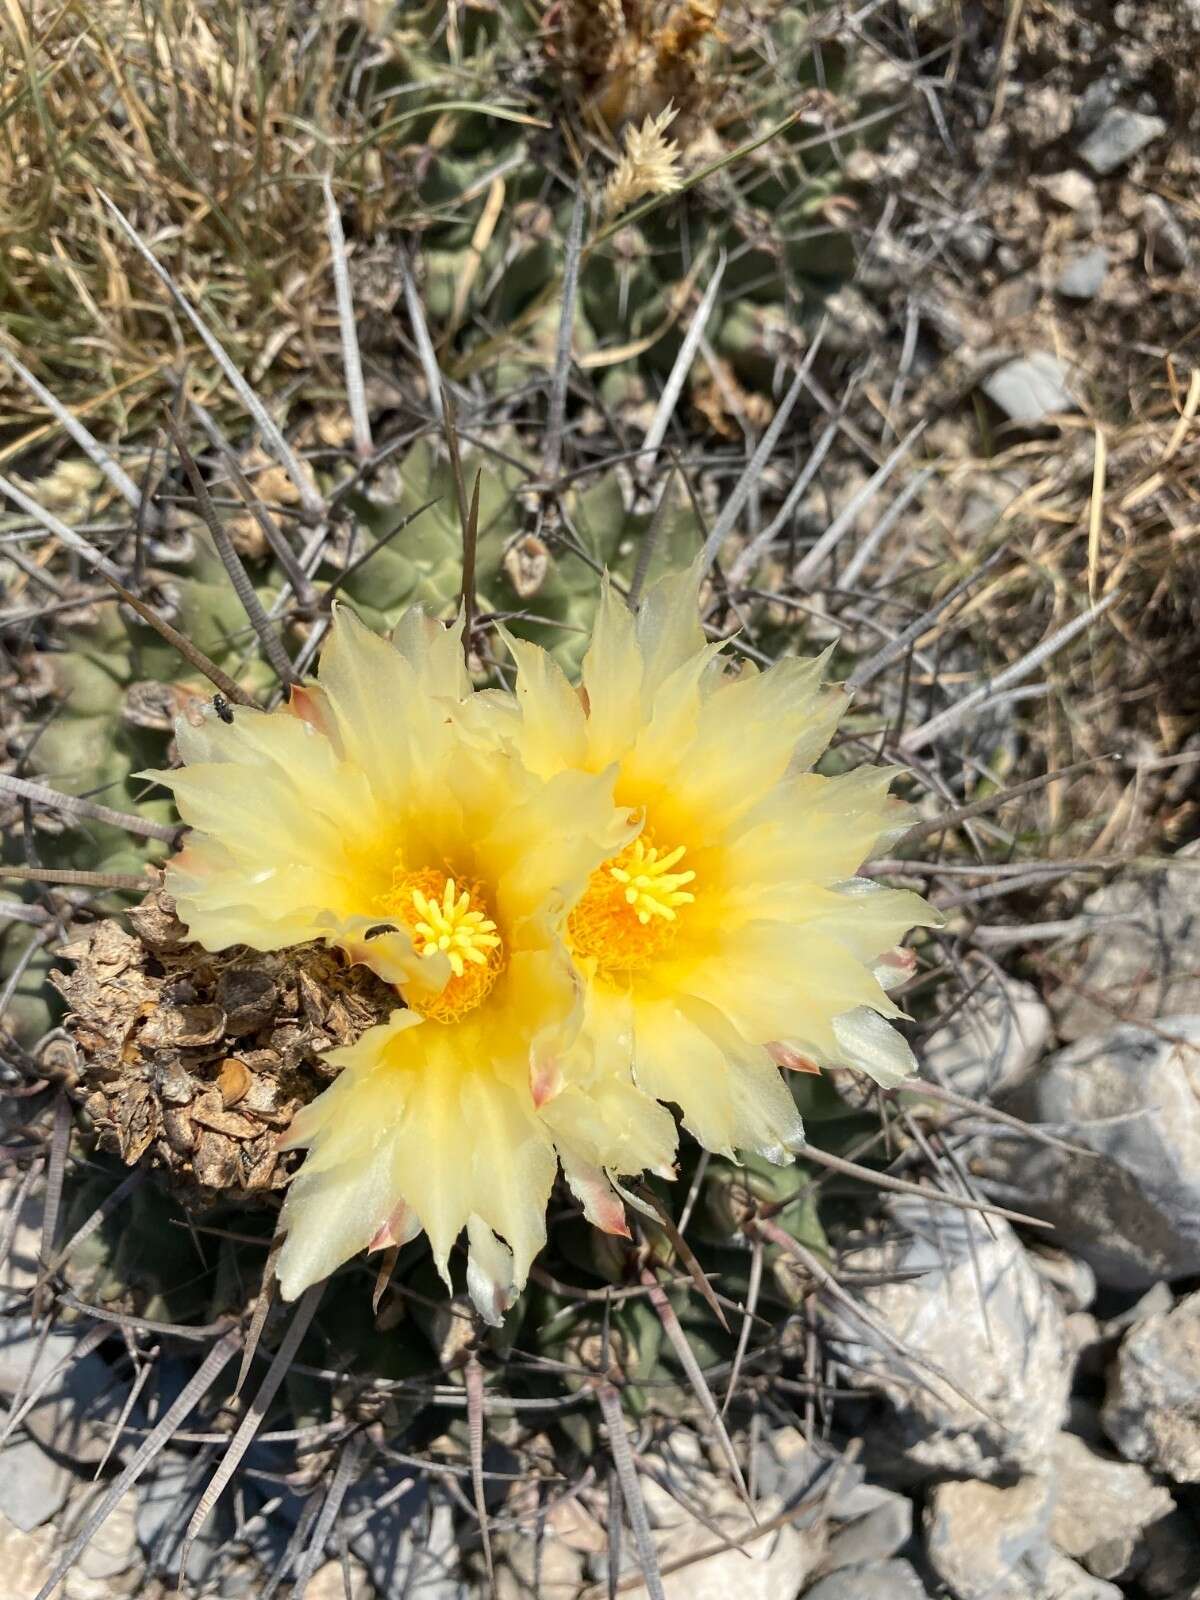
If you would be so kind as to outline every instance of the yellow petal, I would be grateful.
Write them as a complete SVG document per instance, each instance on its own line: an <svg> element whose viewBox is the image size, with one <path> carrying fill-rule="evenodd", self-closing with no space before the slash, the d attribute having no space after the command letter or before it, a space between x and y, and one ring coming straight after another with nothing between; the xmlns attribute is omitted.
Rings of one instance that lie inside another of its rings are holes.
<svg viewBox="0 0 1200 1600"><path fill-rule="evenodd" d="M791 771L804 769L825 750L846 702L843 695L820 688L821 662L785 660L766 671L722 683L706 699L686 762L686 803L713 831L728 825L747 812Z"/></svg>
<svg viewBox="0 0 1200 1600"><path fill-rule="evenodd" d="M515 1293L515 1280L513 1254L476 1214L472 1213L467 1220L468 1242L467 1286L471 1299L483 1320L491 1326L502 1326L505 1311L512 1303Z"/></svg>
<svg viewBox="0 0 1200 1600"><path fill-rule="evenodd" d="M636 621L636 632L643 660L643 705L647 707L667 678L703 649L705 639L699 616L699 590L707 566L702 552L688 569L664 576L649 589L639 608Z"/></svg>
<svg viewBox="0 0 1200 1600"><path fill-rule="evenodd" d="M738 1149L752 1149L780 1161L803 1140L803 1127L790 1093L766 1051L739 1041L715 1009L694 1002L684 1007L668 999L657 1002L642 1001L636 1005L637 1055L636 1073L639 1085L653 1096L679 1104L686 1128L709 1150L732 1154Z"/></svg>
<svg viewBox="0 0 1200 1600"><path fill-rule="evenodd" d="M403 615L392 634L394 646L413 669L421 693L433 698L464 702L470 695L471 689L463 648L463 618L460 614L449 627L431 617L419 606L410 606Z"/></svg>
<svg viewBox="0 0 1200 1600"><path fill-rule="evenodd" d="M699 959L680 979L690 997L709 1004L726 1017L743 1039L755 1044L795 1037L810 1038L824 1048L833 1048L832 1019L863 1004L887 1016L900 1015L869 970L848 949L823 931L765 921L741 927L736 941Z"/></svg>
<svg viewBox="0 0 1200 1600"><path fill-rule="evenodd" d="M502 631L505 642L517 665L516 698L521 711L520 747L522 759L531 771L543 778L559 773L564 769L588 765L584 710L578 695L568 682L561 669L545 650Z"/></svg>
<svg viewBox="0 0 1200 1600"><path fill-rule="evenodd" d="M346 761L366 775L382 806L400 809L422 751L428 759L441 742L445 713L420 692L419 676L400 651L371 632L349 609L341 605L320 659L320 686L327 696L335 716Z"/></svg>
<svg viewBox="0 0 1200 1600"><path fill-rule="evenodd" d="M521 926L531 917L545 917L557 929L567 908L580 896L592 871L609 856L619 851L636 830L612 805L612 773L593 775L580 771L560 771L549 780L518 785L515 772L510 780L509 805L481 824L476 850L480 870L495 887L498 916L518 938Z"/></svg>
<svg viewBox="0 0 1200 1600"><path fill-rule="evenodd" d="M290 1188L282 1220L288 1231L279 1271L285 1294L290 1299L369 1243L402 1202L420 1217L442 1277L449 1283L449 1251L472 1217L505 1240L513 1256L513 1283L520 1288L544 1239L544 1215L557 1163L550 1135L533 1114L527 1090L516 1090L487 1071L487 1037L476 1026L423 1022L412 1013L397 1013L390 1022L370 1030L354 1045L331 1056L342 1072L326 1092L296 1119L291 1143L307 1143L311 1151Z"/></svg>
<svg viewBox="0 0 1200 1600"><path fill-rule="evenodd" d="M893 828L907 826L907 811L887 795L896 768L864 767L832 779L806 773L777 786L732 831L725 848L731 880L748 883L793 882L833 883L854 876Z"/></svg>
<svg viewBox="0 0 1200 1600"><path fill-rule="evenodd" d="M634 617L606 577L603 583L591 640L582 664L582 681L587 707L588 762L595 769L601 769L620 759L636 735L635 714L641 703L642 663L636 641Z"/></svg>

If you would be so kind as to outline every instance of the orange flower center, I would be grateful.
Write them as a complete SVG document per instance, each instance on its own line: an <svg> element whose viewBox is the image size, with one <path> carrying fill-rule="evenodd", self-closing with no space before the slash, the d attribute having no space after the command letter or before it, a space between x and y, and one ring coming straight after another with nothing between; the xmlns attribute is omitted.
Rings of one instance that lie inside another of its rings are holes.
<svg viewBox="0 0 1200 1600"><path fill-rule="evenodd" d="M683 887L696 879L693 870L674 871L686 853L682 844L669 851L658 848L643 834L593 873L583 896L569 917L568 929L575 955L595 958L600 970L610 973L632 972L645 967L670 949L678 929L678 909L694 901L695 895Z"/></svg>
<svg viewBox="0 0 1200 1600"><path fill-rule="evenodd" d="M391 890L380 900L381 908L411 929L415 948L420 956L445 955L452 975L440 992L408 1001L425 1017L438 1022L454 1022L475 1008L488 996L505 963L502 941L479 884L458 879L436 868L426 868L411 872L396 871Z"/></svg>

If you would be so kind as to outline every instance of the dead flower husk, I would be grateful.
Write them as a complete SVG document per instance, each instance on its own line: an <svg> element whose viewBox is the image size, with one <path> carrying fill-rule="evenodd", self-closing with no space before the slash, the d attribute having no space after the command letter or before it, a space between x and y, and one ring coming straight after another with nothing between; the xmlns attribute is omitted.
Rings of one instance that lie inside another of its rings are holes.
<svg viewBox="0 0 1200 1600"><path fill-rule="evenodd" d="M201 1206L223 1199L264 1198L283 1188L298 1157L279 1153L278 1143L296 1111L318 1095L336 1073L322 1058L324 1052L354 1043L367 1028L385 1020L398 1004L395 990L319 943L267 954L240 947L214 954L189 941L170 895L155 888L128 914L129 930L114 918L99 923L61 952L75 967L53 977L69 1008L64 1024L78 1054L76 1094L101 1146L132 1166L148 1155L186 1202Z"/></svg>

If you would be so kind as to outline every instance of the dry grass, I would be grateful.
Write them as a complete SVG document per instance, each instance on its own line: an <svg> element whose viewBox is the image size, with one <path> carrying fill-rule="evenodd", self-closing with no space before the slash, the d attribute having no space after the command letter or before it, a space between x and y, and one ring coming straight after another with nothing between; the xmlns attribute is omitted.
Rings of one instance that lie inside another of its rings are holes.
<svg viewBox="0 0 1200 1600"><path fill-rule="evenodd" d="M334 325L320 177L332 169L343 210L352 210L359 236L403 228L412 195L398 163L405 128L367 143L387 117L373 74L387 53L357 21L357 5L242 5L233 0L66 0L25 6L0 4L0 51L11 65L0 90L0 330L12 349L65 402L122 436L144 430L154 406L186 362L202 392L210 363L195 339L172 318L148 270L121 239L100 198L105 192L146 238L251 379L274 392L312 367L321 324ZM28 396L16 382L0 376L0 421L11 442L30 440Z"/></svg>
<svg viewBox="0 0 1200 1600"><path fill-rule="evenodd" d="M1200 369L1169 361L1156 377L1133 389L1119 419L1072 418L1057 436L1022 441L985 459L960 462L945 476L936 514L937 538L955 564L1004 547L993 573L955 619L993 649L1000 669L1077 612L1083 601L1118 596L1104 623L1091 629L1050 665L1044 715L1025 719L1050 771L1083 758L1123 757L1078 787L1072 805L1053 792L1038 825L1060 855L1081 847L1096 858L1183 842L1195 834L1199 812L1191 788L1200 762L1200 697L1195 670L1195 637L1200 618ZM1003 505L981 552L968 507L983 485Z"/></svg>

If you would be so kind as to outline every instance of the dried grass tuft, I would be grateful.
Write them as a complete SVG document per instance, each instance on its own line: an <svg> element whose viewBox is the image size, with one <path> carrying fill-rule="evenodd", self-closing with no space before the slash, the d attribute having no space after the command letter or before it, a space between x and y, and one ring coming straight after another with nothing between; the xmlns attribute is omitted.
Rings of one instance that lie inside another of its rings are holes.
<svg viewBox="0 0 1200 1600"><path fill-rule="evenodd" d="M372 140L386 113L372 86L377 43L355 24L357 7L242 6L233 0L180 0L170 6L134 0L36 0L31 8L0 7L0 51L9 65L0 93L0 333L11 350L69 407L124 436L145 430L154 406L186 363L200 397L218 398L210 357L164 303L149 271L118 232L99 197L105 192L148 242L253 383L274 392L334 354L331 286L320 178L329 170L361 237L404 224L411 191L396 156L403 130ZM0 426L10 431L6 456L34 441L27 392L7 371L0 373Z"/></svg>

